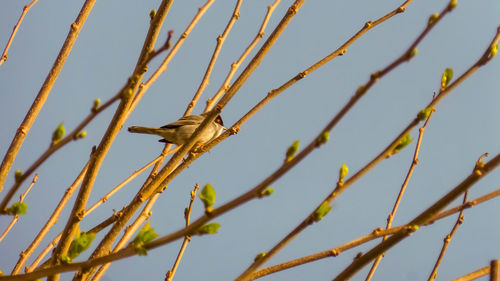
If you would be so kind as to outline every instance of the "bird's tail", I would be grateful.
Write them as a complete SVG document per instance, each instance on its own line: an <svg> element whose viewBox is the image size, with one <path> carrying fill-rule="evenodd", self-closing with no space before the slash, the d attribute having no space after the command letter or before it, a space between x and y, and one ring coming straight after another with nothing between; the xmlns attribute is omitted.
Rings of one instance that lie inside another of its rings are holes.
<svg viewBox="0 0 500 281"><path fill-rule="evenodd" d="M151 134L157 135L158 133L158 128L146 127L136 126L132 126L128 128L128 131L134 133Z"/></svg>

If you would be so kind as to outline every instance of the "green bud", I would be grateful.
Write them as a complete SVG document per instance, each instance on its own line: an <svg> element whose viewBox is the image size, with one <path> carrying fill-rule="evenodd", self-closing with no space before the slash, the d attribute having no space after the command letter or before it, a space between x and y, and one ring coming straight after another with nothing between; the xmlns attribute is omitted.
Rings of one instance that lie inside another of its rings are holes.
<svg viewBox="0 0 500 281"><path fill-rule="evenodd" d="M441 89L445 89L446 88L453 77L453 70L450 68L446 68L442 75L441 84Z"/></svg>
<svg viewBox="0 0 500 281"><path fill-rule="evenodd" d="M491 58L495 57L498 51L498 44L493 44L495 45L491 45L490 48L490 58Z"/></svg>
<svg viewBox="0 0 500 281"><path fill-rule="evenodd" d="M330 132L326 131L324 132L319 136L317 140L318 144L319 145L323 144L327 142L328 142L329 138L329 133Z"/></svg>
<svg viewBox="0 0 500 281"><path fill-rule="evenodd" d="M71 258L67 255L61 255L59 259L62 264L67 264L71 263Z"/></svg>
<svg viewBox="0 0 500 281"><path fill-rule="evenodd" d="M216 193L212 185L210 184L206 184L203 188L201 192L199 193L199 197L203 203L208 212L209 211L211 210L211 206L215 203L216 197Z"/></svg>
<svg viewBox="0 0 500 281"><path fill-rule="evenodd" d="M317 221L321 220L324 216L328 214L332 208L327 201L324 201L315 211L313 217L314 220Z"/></svg>
<svg viewBox="0 0 500 281"><path fill-rule="evenodd" d="M86 137L87 136L87 132L86 131L82 131L80 132L76 135L76 139L81 139Z"/></svg>
<svg viewBox="0 0 500 281"><path fill-rule="evenodd" d="M23 174L21 170L16 170L14 176L15 176L15 180L16 182L20 182L23 178Z"/></svg>
<svg viewBox="0 0 500 281"><path fill-rule="evenodd" d="M60 123L54 131L52 137L52 144L54 145L56 144L64 137L65 133L65 129L63 125L63 123Z"/></svg>
<svg viewBox="0 0 500 281"><path fill-rule="evenodd" d="M295 140L292 145L287 149L286 156L286 161L288 162L292 160L296 153L299 149L300 142L299 140Z"/></svg>
<svg viewBox="0 0 500 281"><path fill-rule="evenodd" d="M260 195L261 197L268 196L272 195L274 193L274 189L272 188L268 188L260 192Z"/></svg>
<svg viewBox="0 0 500 281"><path fill-rule="evenodd" d="M26 203L22 202L15 202L17 203L13 203L13 205L6 210L7 213L13 215L22 215L26 214L28 207L28 206Z"/></svg>
<svg viewBox="0 0 500 281"><path fill-rule="evenodd" d="M417 48L413 48L408 55L407 60L408 58L408 60L412 58L418 54L418 50Z"/></svg>
<svg viewBox="0 0 500 281"><path fill-rule="evenodd" d="M70 260L72 260L77 257L83 252L89 248L96 235L96 233L91 232L89 233L81 232L78 230L72 242L71 242L69 250L67 255Z"/></svg>
<svg viewBox="0 0 500 281"><path fill-rule="evenodd" d="M213 223L206 224L202 226L192 234L196 235L215 234L216 234L219 228L220 228L220 224L215 222Z"/></svg>
<svg viewBox="0 0 500 281"><path fill-rule="evenodd" d="M429 107L420 111L417 116L418 120L421 121L426 120L430 115L433 111L434 109L433 107Z"/></svg>
<svg viewBox="0 0 500 281"><path fill-rule="evenodd" d="M457 5L457 0L451 0L448 5L448 9L451 10L453 10Z"/></svg>
<svg viewBox="0 0 500 281"><path fill-rule="evenodd" d="M153 18L154 18L156 14L156 10L154 9L151 10L149 15L151 20L153 20Z"/></svg>
<svg viewBox="0 0 500 281"><path fill-rule="evenodd" d="M411 138L410 133L408 133L401 137L398 143L394 149L393 150L391 154L395 154L399 152L409 144L411 143L413 139Z"/></svg>
<svg viewBox="0 0 500 281"><path fill-rule="evenodd" d="M340 170L339 171L339 180L341 183L346 176L347 176L348 172L348 168L346 164L344 162L341 166Z"/></svg>
<svg viewBox="0 0 500 281"><path fill-rule="evenodd" d="M258 254L254 259L255 262L261 259L267 255L267 254L266 252L262 252Z"/></svg>
<svg viewBox="0 0 500 281"><path fill-rule="evenodd" d="M438 13L434 13L436 14L432 14L429 18L428 23L429 26L434 24L437 20L439 18L439 14Z"/></svg>
<svg viewBox="0 0 500 281"><path fill-rule="evenodd" d="M99 108L101 102L102 101L98 98L94 100L92 109L91 110L92 112L96 112Z"/></svg>

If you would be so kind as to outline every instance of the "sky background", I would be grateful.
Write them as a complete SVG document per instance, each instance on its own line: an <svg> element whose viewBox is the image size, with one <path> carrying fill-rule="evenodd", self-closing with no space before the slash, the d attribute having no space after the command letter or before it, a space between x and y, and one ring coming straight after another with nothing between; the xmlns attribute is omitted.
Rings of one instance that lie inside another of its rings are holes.
<svg viewBox="0 0 500 281"><path fill-rule="evenodd" d="M418 47L418 55L409 63L404 63L378 82L332 131L330 141L272 185L276 192L269 198L252 201L216 219L222 225L217 235L193 238L175 276L175 280L232 280L250 264L258 253L269 250L311 212L334 187L341 164L346 162L352 175L382 151L431 99L434 91L438 91L443 70L451 66L457 77L471 66L484 52L500 24L500 0L458 1L458 7L437 25ZM345 55L335 59L291 87L267 105L246 123L238 134L227 139L198 160L171 182L154 207L150 220L157 233L163 236L184 226L183 212L194 184L212 183L217 192L216 207L251 189L281 165L288 146L297 139L304 147L346 103L358 87L369 79L369 74L381 69L399 57L424 28L430 14L441 11L449 1L412 1L407 10L369 31L349 48ZM161 1L99 0L90 14L62 71L15 161L0 198L14 182L13 170L25 170L49 145L53 130L62 121L69 132L88 114L94 99L108 100L121 88L133 70L148 28L150 9L156 9ZM500 59L496 58L463 83L440 103L425 132L417 167L405 194L393 225L405 224L458 184L471 172L478 157L487 151L493 156L500 152ZM223 111L222 116L228 128L269 92L339 47L368 21L377 19L400 5L403 1L310 1L306 2L259 66ZM28 13L10 49L8 59L0 68L0 152L3 156L53 63L83 1L40 0ZM411 162L415 142L400 153L383 162L354 184L335 201L329 215L303 232L266 265L272 265L335 247L383 227ZM187 39L165 72L149 90L124 125L160 126L179 119L197 89L215 46L216 38L223 30L234 8L235 1L219 0L214 3ZM98 144L116 109L114 104L86 127L87 137L64 147L38 169L38 181L26 199L30 208L0 245L0 269L8 273L16 262L20 251L28 246L87 160L92 146ZM488 265L491 259L500 259L500 212L497 199L467 210L464 222L453 239L438 273L439 280L453 279ZM420 230L388 252L379 267L373 280L423 280L427 278L441 249L443 239L456 221L455 215ZM156 157L163 147L154 136L129 134L124 128L118 135L103 163L89 201L90 206L130 174ZM208 86L194 113L200 113L207 98L217 91L231 65L254 37L264 17L269 0L243 1L240 16L224 45ZM147 257L134 257L113 263L102 280L161 280L172 265L182 241L177 241L149 252ZM374 241L333 257L269 276L261 280L331 280L349 264L359 251L366 252L378 243ZM82 221L81 229L86 230L128 203L147 177L145 173L135 179L96 211ZM204 1L174 1L158 41L163 43L168 29L173 29L176 41ZM0 13L0 47L4 47L26 1L2 1ZM500 188L500 173L498 169L473 186L468 198L474 198ZM34 258L63 227L72 208L68 205L59 221L35 253ZM293 1L283 0L275 11L266 30L266 37L277 24ZM203 214L203 207L197 198L192 214L194 220ZM0 216L0 230L9 223L10 217ZM355 276L352 280L364 280L368 267ZM154 69L162 59L156 59L148 68ZM90 250L75 260L85 260ZM64 274L63 279L70 280L72 274ZM415 140L418 133L416 129L411 132Z"/></svg>

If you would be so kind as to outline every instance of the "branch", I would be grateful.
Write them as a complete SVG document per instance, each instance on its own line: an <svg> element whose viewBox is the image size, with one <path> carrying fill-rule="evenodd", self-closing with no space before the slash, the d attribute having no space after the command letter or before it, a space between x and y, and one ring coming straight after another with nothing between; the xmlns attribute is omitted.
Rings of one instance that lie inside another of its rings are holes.
<svg viewBox="0 0 500 281"><path fill-rule="evenodd" d="M469 281L474 280L480 277L490 274L490 266L487 266L485 267L461 277L453 280L454 281Z"/></svg>
<svg viewBox="0 0 500 281"><path fill-rule="evenodd" d="M23 121L17 131L6 153L0 166L0 191L2 191L5 180L15 158L27 135L45 102L63 66L72 48L81 29L94 5L97 0L86 0L76 20L71 26L70 30L60 51L38 94Z"/></svg>
<svg viewBox="0 0 500 281"><path fill-rule="evenodd" d="M0 57L0 67L3 63L3 62L7 60L8 56L7 54L11 44L17 32L17 31L25 16L28 11L38 0L34 0L29 4L24 6L23 10L18 20L18 21L14 27L10 37L2 54Z"/></svg>

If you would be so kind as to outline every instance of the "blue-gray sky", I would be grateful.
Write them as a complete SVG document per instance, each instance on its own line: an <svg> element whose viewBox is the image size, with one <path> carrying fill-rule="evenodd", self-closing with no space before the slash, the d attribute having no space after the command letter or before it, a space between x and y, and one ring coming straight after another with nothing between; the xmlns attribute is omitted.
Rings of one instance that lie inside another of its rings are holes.
<svg viewBox="0 0 500 281"><path fill-rule="evenodd" d="M259 252L267 251L309 214L334 187L340 165L345 162L353 174L378 154L430 100L439 87L443 69L452 67L457 77L473 64L483 53L499 26L500 2L492 0L459 1L456 9L438 24L418 47L419 53L410 63L404 63L377 83L334 129L329 142L272 185L276 192L269 198L253 201L217 219L222 226L217 235L192 239L175 277L176 280L231 280L244 270ZM283 161L286 148L297 138L305 146L353 95L357 87L368 80L371 73L384 67L400 56L426 25L429 14L441 11L448 1L413 1L404 12L372 29L350 47L345 55L337 58L294 85L267 105L232 136L194 163L171 183L153 209L151 224L161 236L183 227L183 212L193 185L211 183L217 191L216 207L249 190L275 170ZM96 3L46 103L19 153L5 186L9 188L14 181L13 170L25 170L49 145L53 129L62 121L70 131L87 115L94 99L108 100L119 90L133 70L149 24L149 11L159 6L159 0L132 1L102 0ZM485 152L495 155L500 152L500 60L496 58L469 78L440 103L425 133L417 166L395 219L394 225L406 223L457 184L470 173L478 157ZM229 127L270 91L340 46L369 20L375 20L400 5L403 1L310 1L305 3L258 68L223 111L224 122ZM0 153L2 157L45 78L83 1L40 0L28 13L12 45L8 59L0 68L0 129ZM338 246L384 225L410 164L415 146L415 141L407 149L383 162L351 187L334 202L332 212L320 222L310 227L271 260L270 265ZM163 75L148 91L123 127L137 125L160 126L180 118L198 86L216 42L216 38L223 30L233 10L235 1L221 0L215 2L190 35ZM87 160L91 147L99 142L117 106L112 106L87 126L88 136L63 148L38 169L39 179L27 198L30 209L0 245L0 269L8 273L15 263L20 250L25 249ZM452 279L485 266L500 253L498 237L500 216L497 199L466 211L465 220L450 245L438 274L439 279ZM451 217L419 231L389 251L376 272L374 280L421 280L428 277L445 237L457 218ZM92 204L126 177L156 157L163 147L154 136L133 135L122 129L105 159L90 199ZM207 88L194 112L199 114L206 99L218 89L230 66L254 37L271 0L243 1L238 20L226 41ZM102 280L160 280L172 265L180 245L180 241L149 252L148 257L134 257L114 263ZM358 252L368 250L376 244L372 242L340 255L269 276L262 280L330 280L349 264ZM129 202L145 178L143 173L80 224L82 229L88 229ZM175 41L204 1L175 1L163 27L160 43L165 39L167 30L173 29ZM4 1L0 14L0 48L4 46L23 6L30 1ZM495 171L472 188L469 199L500 188L500 171ZM292 2L283 0L274 13L266 30L266 37L277 24ZM42 243L42 248L62 229L70 210L69 205L56 226ZM203 214L203 205L197 200L193 212L193 219ZM1 231L8 223L10 218L3 215L0 219ZM352 280L365 280L365 269ZM153 70L160 59L148 66Z"/></svg>

